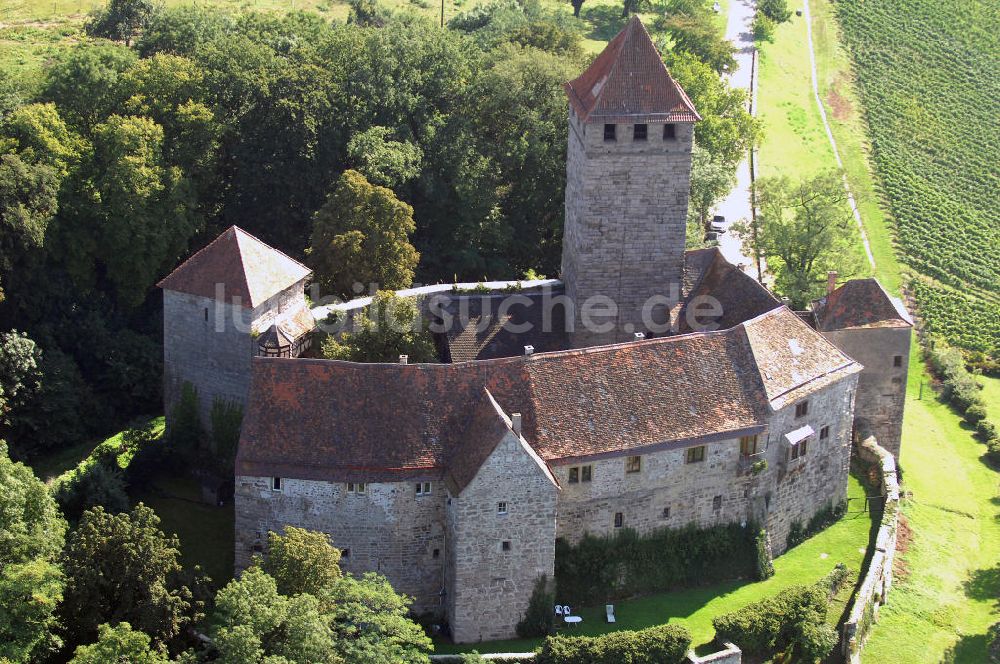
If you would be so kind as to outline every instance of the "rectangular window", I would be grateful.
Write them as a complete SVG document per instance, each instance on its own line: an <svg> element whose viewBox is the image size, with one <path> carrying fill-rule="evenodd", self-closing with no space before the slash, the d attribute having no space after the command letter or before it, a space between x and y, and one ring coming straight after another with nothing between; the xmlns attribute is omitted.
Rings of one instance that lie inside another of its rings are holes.
<svg viewBox="0 0 1000 664"><path fill-rule="evenodd" d="M604 141L616 141L616 124L604 124Z"/></svg>
<svg viewBox="0 0 1000 664"><path fill-rule="evenodd" d="M433 548L432 557L437 560L440 556L440 549L436 548L434 550Z"/></svg>
<svg viewBox="0 0 1000 664"><path fill-rule="evenodd" d="M571 467L569 470L568 481L571 485L579 482L579 467Z"/></svg>
<svg viewBox="0 0 1000 664"><path fill-rule="evenodd" d="M348 493L362 494L366 493L366 483L347 483L347 489Z"/></svg>
<svg viewBox="0 0 1000 664"><path fill-rule="evenodd" d="M497 503L497 515L506 515L508 512L508 502L502 501Z"/></svg>
<svg viewBox="0 0 1000 664"><path fill-rule="evenodd" d="M623 525L623 513L617 512L614 516L614 528L621 528Z"/></svg>
<svg viewBox="0 0 1000 664"><path fill-rule="evenodd" d="M795 416L797 418L805 417L808 413L808 401L804 401L796 405Z"/></svg>
<svg viewBox="0 0 1000 664"><path fill-rule="evenodd" d="M718 495L713 498L713 510L720 510L722 505L722 495Z"/></svg>
<svg viewBox="0 0 1000 664"><path fill-rule="evenodd" d="M686 463L692 463L703 462L705 458L705 446L699 446L695 447L689 448L686 451Z"/></svg>
<svg viewBox="0 0 1000 664"><path fill-rule="evenodd" d="M282 477L272 477L271 485L272 491L282 491Z"/></svg>
<svg viewBox="0 0 1000 664"><path fill-rule="evenodd" d="M204 320L207 322L209 318L209 311L207 307L205 308L204 309Z"/></svg>
<svg viewBox="0 0 1000 664"><path fill-rule="evenodd" d="M641 456L627 456L625 463L625 473L639 473L641 470Z"/></svg>
<svg viewBox="0 0 1000 664"><path fill-rule="evenodd" d="M903 357L900 355L895 355L893 361L894 367L902 367L902 363Z"/></svg>
<svg viewBox="0 0 1000 664"><path fill-rule="evenodd" d="M501 548L503 552L507 552L511 551L511 542L509 541L502 541L502 543Z"/></svg>
<svg viewBox="0 0 1000 664"><path fill-rule="evenodd" d="M432 493L431 486L431 482L424 482L420 483L416 483L416 495L419 496L429 495Z"/></svg>
<svg viewBox="0 0 1000 664"><path fill-rule="evenodd" d="M669 519L670 515L670 507L668 506L669 507L665 507L662 509L661 518L664 519Z"/></svg>
<svg viewBox="0 0 1000 664"><path fill-rule="evenodd" d="M829 438L829 426L823 426L820 430L819 435L819 439L822 440Z"/></svg>
<svg viewBox="0 0 1000 664"><path fill-rule="evenodd" d="M663 128L663 140L676 140L676 128L674 124L665 124Z"/></svg>
<svg viewBox="0 0 1000 664"><path fill-rule="evenodd" d="M740 438L740 454L745 458L758 453L758 438L757 434L752 436L744 436Z"/></svg>
<svg viewBox="0 0 1000 664"><path fill-rule="evenodd" d="M633 141L647 141L647 124L635 124L633 128Z"/></svg>
<svg viewBox="0 0 1000 664"><path fill-rule="evenodd" d="M592 479L592 465L586 465L581 468L581 481L590 483Z"/></svg>
<svg viewBox="0 0 1000 664"><path fill-rule="evenodd" d="M791 452L791 459L794 460L801 458L805 456L807 451L807 445L808 439L804 439L792 447Z"/></svg>
<svg viewBox="0 0 1000 664"><path fill-rule="evenodd" d="M345 549L341 549L341 559L349 559L351 555L351 551L350 548L343 548Z"/></svg>

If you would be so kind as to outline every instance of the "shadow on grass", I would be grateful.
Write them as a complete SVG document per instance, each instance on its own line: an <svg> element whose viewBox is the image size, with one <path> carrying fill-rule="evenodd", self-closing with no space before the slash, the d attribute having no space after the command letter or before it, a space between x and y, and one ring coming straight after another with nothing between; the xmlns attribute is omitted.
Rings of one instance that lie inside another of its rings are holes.
<svg viewBox="0 0 1000 664"><path fill-rule="evenodd" d="M972 599L982 601L992 601L1000 608L1000 564L993 567L975 570L963 584L963 588L966 596Z"/></svg>
<svg viewBox="0 0 1000 664"><path fill-rule="evenodd" d="M606 5L602 4L590 7L584 6L581 13L581 18L590 25L591 29L587 37L594 40L603 41L608 41L614 37L626 23L627 18L622 17L622 4Z"/></svg>
<svg viewBox="0 0 1000 664"><path fill-rule="evenodd" d="M987 652L988 646L986 634L977 634L975 635L964 635L944 653L941 660L942 664L981 664L987 661Z"/></svg>

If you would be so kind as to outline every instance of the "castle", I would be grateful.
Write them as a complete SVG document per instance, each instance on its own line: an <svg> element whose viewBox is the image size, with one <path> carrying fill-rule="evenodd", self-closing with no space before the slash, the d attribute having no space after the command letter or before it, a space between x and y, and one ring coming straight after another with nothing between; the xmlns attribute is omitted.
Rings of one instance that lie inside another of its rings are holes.
<svg viewBox="0 0 1000 664"><path fill-rule="evenodd" d="M845 497L853 431L859 426L875 431L881 445L898 455L911 323L902 306L872 279L830 284L827 295L806 312L794 312L714 249L684 251L693 128L699 114L664 66L641 22L634 17L582 76L566 84L570 115L562 279L518 284L488 283L486 294L439 286L400 292L418 297L422 311L434 325L441 364L365 364L298 357L331 307L309 309L304 295L309 269L233 226L164 279L165 408L170 413L186 383L197 389L204 416L219 399L246 405L235 477L235 558L240 569L266 545L266 533L291 524L328 533L348 572L378 571L414 600L415 612L432 612L448 622L455 642L511 638L539 575L553 576L556 538L577 542L585 533L608 535L623 527L645 532L664 527L756 522L768 528L774 553L782 553L790 527ZM352 313L368 305L360 299L332 308Z"/></svg>

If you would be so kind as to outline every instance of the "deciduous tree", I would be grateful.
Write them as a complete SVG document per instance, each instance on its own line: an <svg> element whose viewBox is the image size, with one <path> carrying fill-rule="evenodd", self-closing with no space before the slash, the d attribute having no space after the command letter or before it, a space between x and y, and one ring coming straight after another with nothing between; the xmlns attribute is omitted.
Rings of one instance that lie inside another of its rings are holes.
<svg viewBox="0 0 1000 664"><path fill-rule="evenodd" d="M5 442L0 441L0 660L15 662L36 661L59 642L53 634L56 626L54 611L62 597L63 576L56 561L63 546L66 524L43 483L35 477L28 467L10 460Z"/></svg>
<svg viewBox="0 0 1000 664"><path fill-rule="evenodd" d="M169 660L162 650L153 647L149 636L140 631L133 630L129 622L122 622L112 627L103 623L99 628L97 641L91 645L78 646L69 664L168 664Z"/></svg>
<svg viewBox="0 0 1000 664"><path fill-rule="evenodd" d="M736 183L735 171L732 167L715 159L705 150L695 145L692 151L692 161L689 216L698 222L702 234L709 232L711 210L732 188Z"/></svg>
<svg viewBox="0 0 1000 664"><path fill-rule="evenodd" d="M303 593L318 595L322 590L331 588L341 576L339 564L341 556L340 551L331 545L328 536L323 533L287 526L283 535L272 531L268 535L268 554L262 565L264 570L276 581L278 592L289 596Z"/></svg>
<svg viewBox="0 0 1000 664"><path fill-rule="evenodd" d="M374 297L368 310L356 315L350 330L338 337L330 336L322 343L322 355L328 359L337 359L361 362L397 362L400 355L406 354L411 362L434 362L436 358L433 343L421 319L416 305L411 299L400 297L389 291L379 291Z"/></svg>
<svg viewBox="0 0 1000 664"><path fill-rule="evenodd" d="M150 0L109 0L108 5L92 14L85 27L88 34L124 42L128 47L140 31L148 25L156 9L154 3Z"/></svg>
<svg viewBox="0 0 1000 664"><path fill-rule="evenodd" d="M317 281L325 292L346 297L351 295L354 283L375 284L380 288L394 290L409 287L420 256L408 240L415 227L412 208L396 198L390 189L370 184L358 171L348 170L343 173L324 205L315 215L311 240L307 255Z"/></svg>

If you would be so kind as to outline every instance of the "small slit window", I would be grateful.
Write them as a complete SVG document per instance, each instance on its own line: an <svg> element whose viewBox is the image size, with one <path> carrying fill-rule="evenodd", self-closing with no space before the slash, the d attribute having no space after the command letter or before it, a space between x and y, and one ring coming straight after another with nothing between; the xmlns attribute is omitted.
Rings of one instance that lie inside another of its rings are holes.
<svg viewBox="0 0 1000 664"><path fill-rule="evenodd" d="M616 124L604 124L604 141L616 141Z"/></svg>
<svg viewBox="0 0 1000 664"><path fill-rule="evenodd" d="M209 319L209 311L207 307L205 308L204 309L204 320L207 322Z"/></svg>
<svg viewBox="0 0 1000 664"><path fill-rule="evenodd" d="M668 506L663 508L661 514L661 518L664 519L669 519L670 515L670 507Z"/></svg>
<svg viewBox="0 0 1000 664"><path fill-rule="evenodd" d="M276 476L271 478L271 486L272 490L278 492L282 491L282 478Z"/></svg>
<svg viewBox="0 0 1000 664"><path fill-rule="evenodd" d="M663 140L676 140L676 126L673 124L665 124L663 127Z"/></svg>
<svg viewBox="0 0 1000 664"><path fill-rule="evenodd" d="M433 548L432 557L437 560L440 556L440 549L436 548L434 550Z"/></svg>
<svg viewBox="0 0 1000 664"><path fill-rule="evenodd" d="M645 124L635 124L633 128L633 141L647 141L647 136L648 126Z"/></svg>

